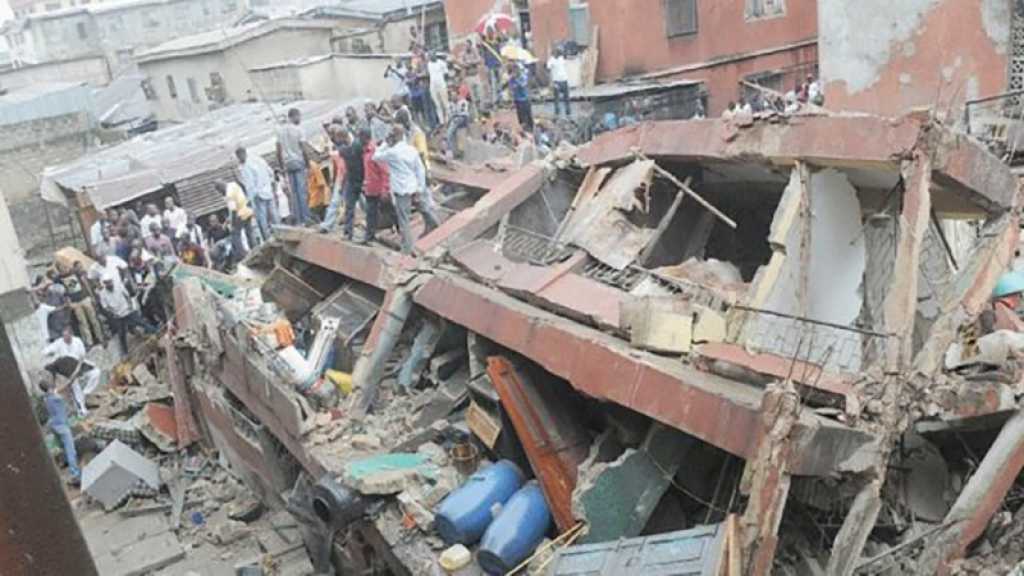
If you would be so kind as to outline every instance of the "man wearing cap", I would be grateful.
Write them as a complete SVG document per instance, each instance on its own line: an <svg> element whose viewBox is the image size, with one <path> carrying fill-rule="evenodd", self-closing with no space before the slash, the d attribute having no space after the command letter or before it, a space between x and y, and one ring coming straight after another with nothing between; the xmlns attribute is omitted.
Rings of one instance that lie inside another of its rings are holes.
<svg viewBox="0 0 1024 576"><path fill-rule="evenodd" d="M100 370L86 360L86 349L81 339L74 336L71 327L67 325L59 338L44 348L43 353L48 362L47 369L52 372L59 373L67 377L71 384L73 395L78 413L83 416L87 415L86 396L97 388L100 380ZM62 362L68 367L62 371L59 367ZM85 384L83 388L81 381Z"/></svg>
<svg viewBox="0 0 1024 576"><path fill-rule="evenodd" d="M109 320L111 327L111 331L117 334L122 353L128 354L127 331L136 328L140 328L148 334L156 332L156 328L149 324L135 307L133 300L122 283L117 282L115 275L107 272L102 278L102 285L97 293L102 310Z"/></svg>
<svg viewBox="0 0 1024 576"><path fill-rule="evenodd" d="M991 326L993 331L1006 330L1024 332L1024 324L1017 313L1017 309L1020 304L1024 290L1024 274L1017 272L1007 272L1000 277L993 292L991 308L985 316L991 315Z"/></svg>

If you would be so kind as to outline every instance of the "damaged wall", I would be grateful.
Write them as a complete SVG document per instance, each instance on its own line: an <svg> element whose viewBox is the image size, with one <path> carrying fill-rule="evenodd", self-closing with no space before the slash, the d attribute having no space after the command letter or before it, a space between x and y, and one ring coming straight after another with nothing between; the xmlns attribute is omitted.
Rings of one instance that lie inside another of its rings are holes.
<svg viewBox="0 0 1024 576"><path fill-rule="evenodd" d="M820 70L828 108L835 110L855 110L894 116L917 106L961 104L966 100L998 94L1007 90L1007 71L1010 46L1011 0L986 0L971 2L959 0L905 0L898 2L879 0L852 3L844 0L822 0L818 6Z"/></svg>
<svg viewBox="0 0 1024 576"><path fill-rule="evenodd" d="M748 2L697 2L696 33L669 36L667 32L666 3L661 0L603 0L589 3L590 24L599 29L599 60L597 76L600 81L612 81L625 77L660 72L679 75L705 81L710 93L709 114L717 114L739 96L739 81L750 75L763 72L812 73L817 62L815 47L817 2L813 0L788 0L781 15L754 17L746 15ZM545 60L551 46L571 38L569 22L569 0L535 0L530 3L533 47L537 56ZM792 77L782 81L791 85Z"/></svg>
<svg viewBox="0 0 1024 576"><path fill-rule="evenodd" d="M771 260L755 277L750 304L753 308L847 326L853 324L861 313L864 301L861 288L866 268L867 259L862 228L861 207L857 192L843 173L832 169L808 173L797 167L793 172L775 217L770 238L774 252ZM744 331L749 343L761 350L793 357L804 339L814 343L810 358L816 360L829 353L828 348L833 347L831 354L840 355L846 369L859 369L860 341L855 335L824 327L816 327L813 334L807 332L809 325L781 321L771 316L757 315L749 319Z"/></svg>

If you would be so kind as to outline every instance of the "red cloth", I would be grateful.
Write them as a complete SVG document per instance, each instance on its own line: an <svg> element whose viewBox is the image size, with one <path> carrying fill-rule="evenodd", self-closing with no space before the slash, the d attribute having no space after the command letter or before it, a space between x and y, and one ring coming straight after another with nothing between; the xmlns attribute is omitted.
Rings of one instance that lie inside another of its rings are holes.
<svg viewBox="0 0 1024 576"><path fill-rule="evenodd" d="M376 148L373 144L369 144L364 149L363 162L364 160L364 192L367 197L384 198L389 198L389 177L386 165L371 160Z"/></svg>
<svg viewBox="0 0 1024 576"><path fill-rule="evenodd" d="M331 163L333 170L334 182L336 183L343 182L346 172L346 167L343 159L337 150L332 150L329 154Z"/></svg>

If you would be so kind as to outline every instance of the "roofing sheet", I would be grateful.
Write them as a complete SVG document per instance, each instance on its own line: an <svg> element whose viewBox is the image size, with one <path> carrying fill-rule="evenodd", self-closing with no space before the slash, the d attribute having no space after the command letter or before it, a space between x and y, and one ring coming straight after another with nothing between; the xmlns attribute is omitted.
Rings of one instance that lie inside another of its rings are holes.
<svg viewBox="0 0 1024 576"><path fill-rule="evenodd" d="M41 187L41 195L50 202L66 203L64 190L83 192L97 209L120 205L159 190L168 185L177 185L185 201L181 188L190 189L190 184L206 182L202 177L214 172L227 175L234 165L234 151L239 144L264 157L272 155L276 146L276 131L291 106L303 112L303 130L313 143L325 138L321 125L335 115L341 115L348 102L320 100L276 105L261 103L236 104L207 114L189 122L135 137L131 140L84 157L65 165L47 168L44 172ZM213 187L202 184L201 189L190 194L190 204L204 207L197 215L211 211L209 206L223 206L209 197Z"/></svg>

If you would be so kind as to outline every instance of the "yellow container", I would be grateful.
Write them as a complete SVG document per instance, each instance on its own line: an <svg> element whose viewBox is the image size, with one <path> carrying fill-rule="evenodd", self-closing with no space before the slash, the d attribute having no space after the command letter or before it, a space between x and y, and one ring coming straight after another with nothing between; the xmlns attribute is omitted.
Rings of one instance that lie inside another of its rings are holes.
<svg viewBox="0 0 1024 576"><path fill-rule="evenodd" d="M335 370L327 370L325 375L333 384L337 386L343 396L347 397L353 391L353 384L352 375L350 374Z"/></svg>

